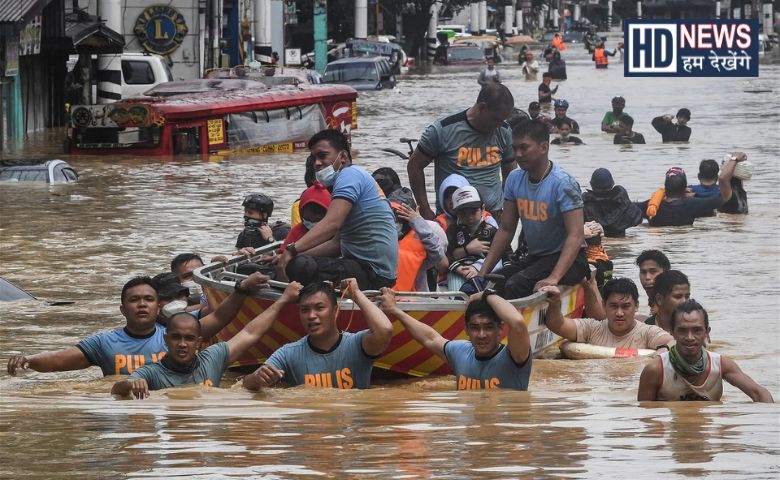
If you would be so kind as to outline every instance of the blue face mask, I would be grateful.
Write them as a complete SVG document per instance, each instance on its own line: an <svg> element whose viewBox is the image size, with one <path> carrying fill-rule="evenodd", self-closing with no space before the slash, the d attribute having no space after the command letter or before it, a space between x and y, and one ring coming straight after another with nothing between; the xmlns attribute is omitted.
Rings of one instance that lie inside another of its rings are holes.
<svg viewBox="0 0 780 480"><path fill-rule="evenodd" d="M307 230L311 230L320 222L315 222L309 221L305 219L302 219L302 223Z"/></svg>
<svg viewBox="0 0 780 480"><path fill-rule="evenodd" d="M324 186L330 188L333 184L337 173L332 165L330 165L316 172L315 173L315 178Z"/></svg>

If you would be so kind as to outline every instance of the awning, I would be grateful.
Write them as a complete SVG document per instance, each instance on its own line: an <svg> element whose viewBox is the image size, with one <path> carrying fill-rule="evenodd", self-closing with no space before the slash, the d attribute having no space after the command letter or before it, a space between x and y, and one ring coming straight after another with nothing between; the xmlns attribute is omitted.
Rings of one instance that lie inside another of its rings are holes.
<svg viewBox="0 0 780 480"><path fill-rule="evenodd" d="M80 53L122 53L124 48L125 42L124 36L104 25L97 16L81 15L77 18L70 16L66 17L65 26L65 36L71 40L71 47L67 50L74 50Z"/></svg>
<svg viewBox="0 0 780 480"><path fill-rule="evenodd" d="M17 23L26 24L36 16L41 14L43 10L52 0L0 0L0 23Z"/></svg>

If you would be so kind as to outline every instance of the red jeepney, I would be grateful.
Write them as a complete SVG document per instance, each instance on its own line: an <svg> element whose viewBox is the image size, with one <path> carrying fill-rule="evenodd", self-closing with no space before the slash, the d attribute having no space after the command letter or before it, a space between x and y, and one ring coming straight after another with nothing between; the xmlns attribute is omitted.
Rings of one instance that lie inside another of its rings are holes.
<svg viewBox="0 0 780 480"><path fill-rule="evenodd" d="M325 128L337 128L348 133L357 126L356 90L340 85L281 85L270 87L257 81L233 79L205 79L201 80L163 83L141 96L106 105L77 105L71 108L71 123L68 133L70 154L112 154L153 155L229 153L264 153L287 152L306 148L306 143L312 135Z"/></svg>

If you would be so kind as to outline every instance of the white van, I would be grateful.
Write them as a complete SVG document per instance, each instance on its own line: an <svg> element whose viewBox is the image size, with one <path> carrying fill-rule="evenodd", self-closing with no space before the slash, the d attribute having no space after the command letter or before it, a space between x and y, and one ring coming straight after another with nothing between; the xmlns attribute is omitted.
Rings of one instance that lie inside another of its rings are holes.
<svg viewBox="0 0 780 480"><path fill-rule="evenodd" d="M126 98L142 94L158 84L173 81L173 76L169 67L163 57L141 52L126 52L121 54L121 76L122 98ZM97 94L97 55L92 55L92 99L96 102ZM69 71L74 69L78 60L78 55L70 55L67 67Z"/></svg>

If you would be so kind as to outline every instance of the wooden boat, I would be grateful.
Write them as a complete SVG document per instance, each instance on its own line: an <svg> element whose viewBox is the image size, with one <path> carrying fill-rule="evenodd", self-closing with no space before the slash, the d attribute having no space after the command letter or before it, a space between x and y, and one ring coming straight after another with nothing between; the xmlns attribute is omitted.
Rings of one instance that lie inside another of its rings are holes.
<svg viewBox="0 0 780 480"><path fill-rule="evenodd" d="M119 154L150 155L233 153L266 153L289 152L306 148L306 143L311 136L324 128L336 128L348 133L357 127L356 90L344 85L278 85L270 87L259 81L226 78L161 83L141 96L106 105L76 105L71 108L71 127L68 131L70 153L113 155Z"/></svg>
<svg viewBox="0 0 780 480"><path fill-rule="evenodd" d="M468 298L463 292L399 292L399 304L408 314L432 327L447 339L466 339L464 314ZM425 349L409 335L398 320L392 319L394 334L389 348L375 363L375 367L410 376L445 375L452 373L445 362ZM237 366L257 365L265 361L271 353L284 344L301 338L304 334L296 305L289 305L283 309L280 319L276 321L270 331L238 361ZM194 280L202 286L210 305L219 305L234 290L235 281L246 277L236 273L236 267L249 261L246 257L234 257L226 264L211 264L194 271ZM546 294L538 293L531 296L510 301L522 313L528 329L534 354L538 356L559 343L561 338L545 327ZM271 282L271 288L263 289L253 296L247 298L237 318L216 336L216 340L223 341L228 340L279 297L286 284L279 282ZM341 330L354 332L367 328L361 312L351 300L341 299L337 322ZM562 314L580 316L584 307L584 293L581 287L563 287L562 298ZM365 291L369 297L380 292ZM504 343L507 338L504 330Z"/></svg>

